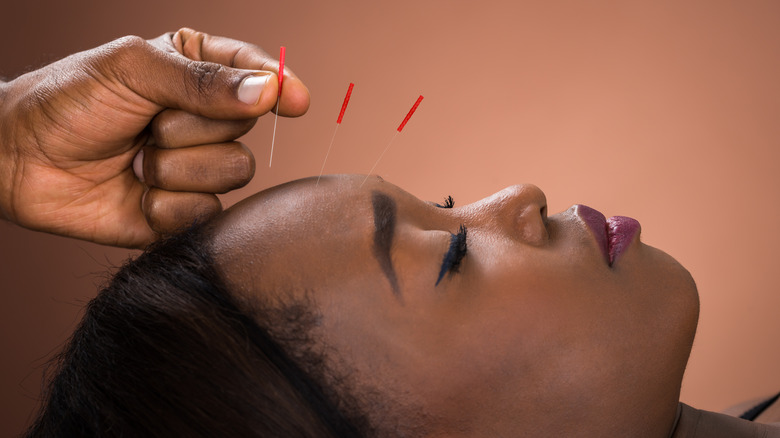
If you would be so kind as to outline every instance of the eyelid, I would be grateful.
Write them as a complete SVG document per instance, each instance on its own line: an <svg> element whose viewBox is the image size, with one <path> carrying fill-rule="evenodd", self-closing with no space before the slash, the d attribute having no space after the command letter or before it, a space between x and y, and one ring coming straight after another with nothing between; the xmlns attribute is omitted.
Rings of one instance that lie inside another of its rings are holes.
<svg viewBox="0 0 780 438"><path fill-rule="evenodd" d="M448 273L455 273L459 272L459 267L461 262L467 253L467 228L463 225L461 225L457 234L451 234L450 245L448 251L443 257L442 264L435 286L437 286L444 276Z"/></svg>

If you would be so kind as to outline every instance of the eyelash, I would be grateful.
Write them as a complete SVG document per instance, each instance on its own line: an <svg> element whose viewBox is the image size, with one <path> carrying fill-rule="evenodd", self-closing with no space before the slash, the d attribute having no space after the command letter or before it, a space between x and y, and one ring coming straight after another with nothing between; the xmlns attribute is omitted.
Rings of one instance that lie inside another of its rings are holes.
<svg viewBox="0 0 780 438"><path fill-rule="evenodd" d="M444 204L440 204L436 203L435 205L440 208L453 208L454 206L454 201L452 197L453 196L447 196L447 198L445 198Z"/></svg>
<svg viewBox="0 0 780 438"><path fill-rule="evenodd" d="M452 234L451 237L449 249L444 257L439 275L435 285L437 286L447 272L454 273L460 272L459 271L460 264L467 252L467 228L463 225L461 225L457 234Z"/></svg>

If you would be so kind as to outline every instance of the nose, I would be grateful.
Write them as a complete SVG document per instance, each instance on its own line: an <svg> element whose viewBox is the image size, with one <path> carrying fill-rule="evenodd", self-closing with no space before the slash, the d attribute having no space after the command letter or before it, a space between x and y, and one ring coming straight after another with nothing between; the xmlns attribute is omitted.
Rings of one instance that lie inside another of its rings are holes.
<svg viewBox="0 0 780 438"><path fill-rule="evenodd" d="M545 244L549 237L546 226L547 214L547 206L545 194L536 186L529 184L508 187L470 206L468 214L470 221L505 234L512 238L534 246L539 246Z"/></svg>

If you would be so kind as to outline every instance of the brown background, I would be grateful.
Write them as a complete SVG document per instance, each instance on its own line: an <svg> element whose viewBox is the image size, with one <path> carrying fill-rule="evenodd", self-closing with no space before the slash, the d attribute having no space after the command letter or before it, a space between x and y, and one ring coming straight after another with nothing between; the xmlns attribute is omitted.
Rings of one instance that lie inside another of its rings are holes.
<svg viewBox="0 0 780 438"><path fill-rule="evenodd" d="M226 205L260 189L319 171L349 81L357 85L327 165L327 173L366 173L417 96L426 96L419 110L377 168L380 175L424 199L437 200L451 193L459 204L470 202L513 183L534 182L547 192L551 213L582 201L610 215L629 215L642 221L644 241L668 251L690 269L699 284L702 306L700 329L684 383L682 399L698 407L717 410L742 400L780 390L778 255L780 212L778 159L780 155L780 1L609 1L483 2L422 1L170 2L139 0L124 3L46 0L5 2L0 12L1 74L9 78L63 56L131 33L149 37L184 26L258 43L274 55L281 44L287 46L287 64L310 86L313 107L304 118L279 120L273 169L264 166L270 149L272 119L264 118L244 140L258 157L258 174L249 186L223 198ZM39 392L40 370L47 356L60 347L79 319L82 306L93 295L109 269L133 253L23 230L0 222L0 355L0 428L3 436L17 435L27 423Z"/></svg>

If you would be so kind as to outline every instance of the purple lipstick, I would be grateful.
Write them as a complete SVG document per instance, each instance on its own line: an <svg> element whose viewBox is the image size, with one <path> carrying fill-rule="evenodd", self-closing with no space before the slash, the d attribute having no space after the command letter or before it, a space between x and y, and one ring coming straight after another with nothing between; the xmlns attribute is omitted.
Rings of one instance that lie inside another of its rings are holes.
<svg viewBox="0 0 780 438"><path fill-rule="evenodd" d="M634 238L641 229L639 222L632 218L621 216L615 216L608 219L600 212L590 207L583 205L575 205L576 213L590 229L596 240L597 244L611 267L617 259L630 245Z"/></svg>

